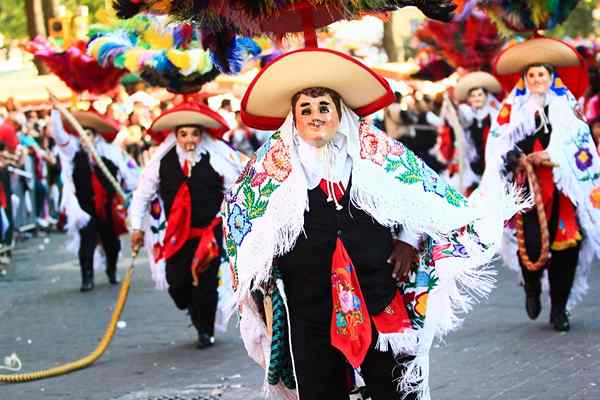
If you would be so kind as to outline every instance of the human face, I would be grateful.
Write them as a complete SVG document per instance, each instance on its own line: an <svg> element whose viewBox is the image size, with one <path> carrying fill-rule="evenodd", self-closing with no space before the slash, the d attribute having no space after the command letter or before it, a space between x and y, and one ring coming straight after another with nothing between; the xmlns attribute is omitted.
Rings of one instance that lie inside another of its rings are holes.
<svg viewBox="0 0 600 400"><path fill-rule="evenodd" d="M176 134L176 139L177 143L180 147L186 151L190 152L195 151L197 147L201 140L201 136L202 132L198 127L192 126L182 126L177 129Z"/></svg>
<svg viewBox="0 0 600 400"><path fill-rule="evenodd" d="M592 133L593 137L597 140L600 140L600 122L595 122L592 126Z"/></svg>
<svg viewBox="0 0 600 400"><path fill-rule="evenodd" d="M476 109L480 109L484 107L485 105L487 96L485 91L484 90L480 88L476 88L476 89L471 90L467 99L468 104L473 108Z"/></svg>
<svg viewBox="0 0 600 400"><path fill-rule="evenodd" d="M551 84L551 76L549 71L545 67L541 66L535 66L528 69L525 75L525 79L528 90L532 93L538 95L542 95L546 93L549 89Z"/></svg>
<svg viewBox="0 0 600 400"><path fill-rule="evenodd" d="M331 141L336 133L340 124L340 117L338 113L334 102L330 95L326 95L313 98L303 94L299 97L295 107L294 112L296 127L301 138L308 143L318 148L322 147Z"/></svg>

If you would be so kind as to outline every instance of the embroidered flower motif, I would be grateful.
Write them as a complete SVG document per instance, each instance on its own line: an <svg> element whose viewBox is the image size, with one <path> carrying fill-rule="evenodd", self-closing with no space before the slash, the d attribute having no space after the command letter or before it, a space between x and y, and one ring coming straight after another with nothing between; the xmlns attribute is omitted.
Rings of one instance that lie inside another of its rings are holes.
<svg viewBox="0 0 600 400"><path fill-rule="evenodd" d="M416 298L415 312L420 316L425 316L427 308L428 298L428 292L424 292L424 293L419 294Z"/></svg>
<svg viewBox="0 0 600 400"><path fill-rule="evenodd" d="M597 209L600 209L600 187L597 187L593 189L590 194L590 199L593 207Z"/></svg>
<svg viewBox="0 0 600 400"><path fill-rule="evenodd" d="M241 183L245 179L250 176L250 177L254 175L255 171L254 169L254 165L256 161L256 156L252 156L252 158L247 162L238 178L237 179L235 183L237 184Z"/></svg>
<svg viewBox="0 0 600 400"><path fill-rule="evenodd" d="M268 174L265 172L258 172L252 179L250 185L253 187L259 186L263 184L266 179L268 178Z"/></svg>
<svg viewBox="0 0 600 400"><path fill-rule="evenodd" d="M227 190L224 195L225 201L228 203L233 203L237 201L237 195L230 190Z"/></svg>
<svg viewBox="0 0 600 400"><path fill-rule="evenodd" d="M164 249L162 245L159 244L161 243L155 243L152 250L153 256L154 261L157 262L161 260L164 256Z"/></svg>
<svg viewBox="0 0 600 400"><path fill-rule="evenodd" d="M160 202L158 198L156 198L151 202L150 209L150 214L153 219L157 220L160 218L161 212L161 207Z"/></svg>
<svg viewBox="0 0 600 400"><path fill-rule="evenodd" d="M251 231L252 224L242 208L238 204L234 204L229 215L227 223L229 230L230 235L234 242L239 246L242 242L247 234Z"/></svg>
<svg viewBox="0 0 600 400"><path fill-rule="evenodd" d="M592 155L588 149L584 148L580 148L574 155L575 156L576 164L579 170L584 171L589 168L592 164L593 160Z"/></svg>
<svg viewBox="0 0 600 400"><path fill-rule="evenodd" d="M391 155L399 157L403 155L405 151L404 152L404 147L401 143L394 141L390 147L390 153Z"/></svg>
<svg viewBox="0 0 600 400"><path fill-rule="evenodd" d="M368 132L360 136L362 137L360 139L361 150L360 154L361 158L370 160L374 162L379 165L383 165L385 161L387 156L390 152L390 146L387 140L383 138L379 138L375 133Z"/></svg>
<svg viewBox="0 0 600 400"><path fill-rule="evenodd" d="M267 174L278 182L283 182L290 174L292 168L289 155L285 144L281 141L277 141L268 151L263 162L263 166Z"/></svg>
<svg viewBox="0 0 600 400"><path fill-rule="evenodd" d="M339 298L341 309L344 314L348 314L354 310L354 301L352 292L349 290L341 290L339 293Z"/></svg>

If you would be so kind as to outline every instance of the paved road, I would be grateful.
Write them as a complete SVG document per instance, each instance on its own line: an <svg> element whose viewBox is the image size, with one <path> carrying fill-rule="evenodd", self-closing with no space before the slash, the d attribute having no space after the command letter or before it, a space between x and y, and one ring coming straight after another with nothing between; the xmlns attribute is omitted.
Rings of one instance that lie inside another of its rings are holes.
<svg viewBox="0 0 600 400"><path fill-rule="evenodd" d="M498 287L488 301L478 306L466 321L463 328L433 350L431 375L434 400L466 399L547 400L600 400L600 272L592 279L591 294L575 311L572 321L572 331L567 334L554 333L547 322L547 306L539 321L529 322L524 313L522 290L511 273L501 271ZM149 272L142 259L136 272L134 285L122 319L128 325L119 330L107 353L91 368L55 379L17 385L0 385L0 399L148 400L161 398L206 399L210 393L226 400L259 399L262 371L247 358L233 325L228 334L219 337L215 347L205 351L194 350L194 333L185 314L177 311L166 293L153 290ZM79 294L79 273L74 256L63 249L64 237L55 233L46 244L43 239L33 239L19 246L7 276L0 279L0 357L16 352L24 363L24 370L46 368L80 357L93 349L103 332L118 289L107 285L103 273L96 276L97 289L89 294Z"/></svg>

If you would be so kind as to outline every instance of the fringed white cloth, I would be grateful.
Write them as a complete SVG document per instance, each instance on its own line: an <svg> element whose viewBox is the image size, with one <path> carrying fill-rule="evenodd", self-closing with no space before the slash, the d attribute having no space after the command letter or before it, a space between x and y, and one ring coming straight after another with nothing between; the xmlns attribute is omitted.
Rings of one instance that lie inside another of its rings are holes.
<svg viewBox="0 0 600 400"><path fill-rule="evenodd" d="M433 171L400 144L361 122L351 110L343 105L341 126L338 133L347 137L346 151L352 160L352 174L351 203L368 213L380 224L390 228L400 225L429 237L421 255L421 265L412 280L438 279L430 293L421 325L414 323L414 328L399 333L380 336L377 347L382 350L391 349L396 353L416 355L399 386L420 392L421 399L428 399L428 356L433 340L441 337L459 326L462 313L468 312L478 298L486 296L493 287L494 273L486 268L501 245L504 222L527 205L518 191L498 178L483 186L467 201L438 177ZM270 340L251 296L252 290L258 290L271 279L273 259L292 250L304 224L304 215L308 202L308 183L294 142L295 128L290 114L281 128L257 153L256 161L249 163L227 197L224 207L225 235L236 286L236 299L241 309L240 332L249 355L266 369L270 351Z"/></svg>

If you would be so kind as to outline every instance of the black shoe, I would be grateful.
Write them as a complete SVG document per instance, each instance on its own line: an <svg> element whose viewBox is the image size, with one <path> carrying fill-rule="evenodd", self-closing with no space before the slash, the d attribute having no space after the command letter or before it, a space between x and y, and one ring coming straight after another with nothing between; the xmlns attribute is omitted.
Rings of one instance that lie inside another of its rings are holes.
<svg viewBox="0 0 600 400"><path fill-rule="evenodd" d="M214 345L215 341L215 340L214 336L211 336L205 333L198 333L198 340L196 346L197 349L205 349L210 347Z"/></svg>
<svg viewBox="0 0 600 400"><path fill-rule="evenodd" d="M94 284L93 280L84 280L81 285L80 291L82 292L86 292L91 291L94 289Z"/></svg>
<svg viewBox="0 0 600 400"><path fill-rule="evenodd" d="M108 280L111 285L115 285L118 284L118 281L116 277L116 271L114 271L108 272L107 270L107 274Z"/></svg>
<svg viewBox="0 0 600 400"><path fill-rule="evenodd" d="M563 312L552 315L550 321L553 326L554 330L560 332L566 332L570 330L570 325L568 317L566 312Z"/></svg>
<svg viewBox="0 0 600 400"><path fill-rule="evenodd" d="M541 312L541 302L539 294L529 295L529 293L526 297L526 310L528 317L532 320L537 319Z"/></svg>
<svg viewBox="0 0 600 400"><path fill-rule="evenodd" d="M94 289L94 274L93 265L87 265L87 264L81 267L81 274L82 282L80 290L82 292L86 292L90 291Z"/></svg>

